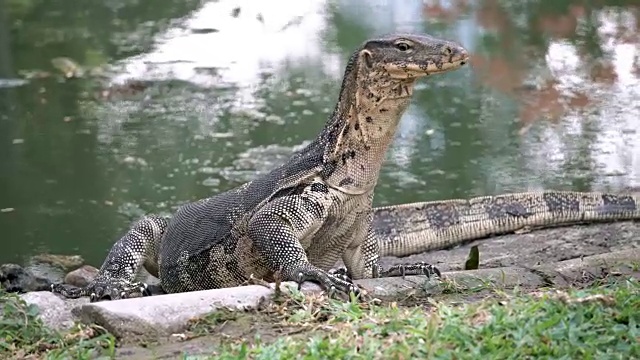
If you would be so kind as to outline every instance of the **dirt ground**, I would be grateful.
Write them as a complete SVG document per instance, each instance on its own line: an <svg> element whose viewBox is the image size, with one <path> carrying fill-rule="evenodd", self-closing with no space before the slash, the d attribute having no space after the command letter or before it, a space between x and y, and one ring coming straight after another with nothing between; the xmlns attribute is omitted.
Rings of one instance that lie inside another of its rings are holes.
<svg viewBox="0 0 640 360"><path fill-rule="evenodd" d="M529 266L566 260L616 251L640 247L640 222L619 222L603 224L574 226L532 231L528 233L502 236L479 240L457 248L401 258L385 258L381 261L386 266L397 263L424 261L434 264L443 271L462 269L471 246L478 245L480 254L480 268L515 266ZM123 344L117 355L119 359L181 359L184 353L192 355L188 358L198 358L197 354L210 354L222 339L251 339L259 333L263 341L268 342L283 336L300 336L305 337L309 334L299 333L294 329L287 329L275 324L275 319L263 313L255 313L229 314L229 319L223 319L217 324L212 324L205 333L187 340L182 340L177 336L151 344ZM488 291L470 294L438 295L440 301L471 302L491 296ZM409 306L427 304L421 298L404 299L404 305ZM589 285L580 282L578 286Z"/></svg>

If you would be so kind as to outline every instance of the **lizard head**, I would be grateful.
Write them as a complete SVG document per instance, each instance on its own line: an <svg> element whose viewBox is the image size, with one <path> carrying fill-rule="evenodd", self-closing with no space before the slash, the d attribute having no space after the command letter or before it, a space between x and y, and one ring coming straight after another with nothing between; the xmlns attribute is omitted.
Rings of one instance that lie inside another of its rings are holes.
<svg viewBox="0 0 640 360"><path fill-rule="evenodd" d="M459 68L468 62L469 56L465 48L454 42L436 38L426 35L395 34L367 41L362 47L358 55L361 66L370 73L372 77L379 77L382 73L392 80L405 80L412 81L418 78L433 74L445 72Z"/></svg>
<svg viewBox="0 0 640 360"><path fill-rule="evenodd" d="M395 34L366 41L359 49L353 52L347 63L338 102L321 135L320 144L324 144L324 178L331 186L345 192L364 194L375 186L386 151L393 140L399 121L410 103L415 82L419 78L460 68L469 60L469 54L460 44L426 35Z"/></svg>

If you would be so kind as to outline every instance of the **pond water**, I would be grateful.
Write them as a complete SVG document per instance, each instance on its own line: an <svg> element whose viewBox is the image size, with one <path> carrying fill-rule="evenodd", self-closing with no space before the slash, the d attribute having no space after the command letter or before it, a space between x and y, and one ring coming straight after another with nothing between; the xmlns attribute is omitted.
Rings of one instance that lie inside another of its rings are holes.
<svg viewBox="0 0 640 360"><path fill-rule="evenodd" d="M474 196L541 189L619 191L640 187L640 21L638 1L602 1L393 0L313 0L231 1L157 0L150 2L120 0L71 2L58 0L5 0L0 6L0 262L23 262L25 258L40 252L80 254L99 267L109 249L133 221L145 213L169 213L179 204L230 189L277 165L318 133L335 103L345 62L350 53L368 37L398 31L427 33L461 42L472 54L471 66L422 81L404 118L382 172L374 202L378 205ZM57 57L69 57L86 70L79 78L65 79L51 61ZM91 71L108 63L111 71Z"/></svg>

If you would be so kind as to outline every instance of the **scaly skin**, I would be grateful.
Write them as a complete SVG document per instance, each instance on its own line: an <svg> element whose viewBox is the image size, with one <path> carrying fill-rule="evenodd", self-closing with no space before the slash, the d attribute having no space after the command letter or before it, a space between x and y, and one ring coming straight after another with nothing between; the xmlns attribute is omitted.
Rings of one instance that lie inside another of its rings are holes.
<svg viewBox="0 0 640 360"><path fill-rule="evenodd" d="M640 219L640 197L631 195L599 193L595 192L540 191L461 199L426 202L374 208L373 230L379 241L380 255L401 257L424 252L449 248L477 239L493 235L512 233L524 229L532 229L595 222L603 222Z"/></svg>
<svg viewBox="0 0 640 360"><path fill-rule="evenodd" d="M468 61L467 51L456 43L423 35L404 35L400 34L367 41L349 58L336 108L323 129L314 141L271 172L237 188L193 203L185 204L169 219L150 216L141 220L114 245L95 280L83 289L55 283L51 290L68 297L90 296L91 300L116 299L146 292L146 284L134 282L135 275L144 266L151 274L159 277L163 291L170 293L238 286L246 282L251 276L273 282L276 272L286 281L314 281L330 292L360 292L351 280L405 274L439 274L438 270L427 264L414 264L383 269L379 264L379 242L371 228L373 191L388 147L393 140L400 119L410 102L416 79L457 69ZM330 271L341 258L346 266L346 271Z"/></svg>

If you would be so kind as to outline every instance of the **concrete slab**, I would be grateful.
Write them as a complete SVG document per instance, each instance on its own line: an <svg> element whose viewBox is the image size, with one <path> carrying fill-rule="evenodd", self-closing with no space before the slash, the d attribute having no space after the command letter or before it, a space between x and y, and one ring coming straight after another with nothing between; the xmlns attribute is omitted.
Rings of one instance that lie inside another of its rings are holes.
<svg viewBox="0 0 640 360"><path fill-rule="evenodd" d="M272 294L274 290L263 286L253 285L240 287L145 297L126 299L85 304L73 310L75 314L85 323L95 323L104 327L118 337L140 336L147 337L153 337L180 332L186 327L189 320L196 317L200 317L219 308L243 309L257 306Z"/></svg>
<svg viewBox="0 0 640 360"><path fill-rule="evenodd" d="M20 296L26 303L34 305L38 308L40 317L44 324L49 327L56 330L66 330L71 328L77 319L72 313L74 309L83 304L89 302L89 298L70 299L64 300L51 292L45 291L39 291L22 294Z"/></svg>

